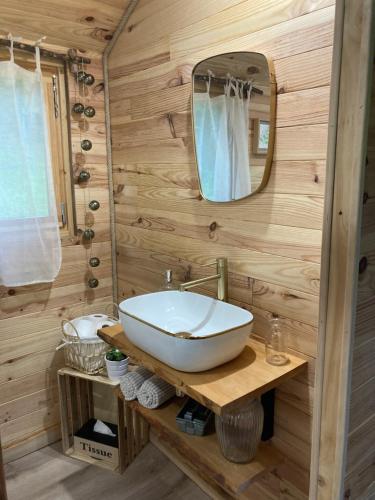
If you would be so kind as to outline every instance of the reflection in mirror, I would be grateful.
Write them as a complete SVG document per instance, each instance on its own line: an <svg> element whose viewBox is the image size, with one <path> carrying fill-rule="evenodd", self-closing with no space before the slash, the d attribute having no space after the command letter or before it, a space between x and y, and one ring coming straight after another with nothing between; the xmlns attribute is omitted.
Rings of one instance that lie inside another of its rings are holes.
<svg viewBox="0 0 375 500"><path fill-rule="evenodd" d="M250 52L234 52L211 57L197 64L193 70L193 87L192 108L195 148L201 194L206 200L218 202L232 201L244 198L262 189L267 182L272 161L275 121L275 83L266 57L262 54Z"/></svg>

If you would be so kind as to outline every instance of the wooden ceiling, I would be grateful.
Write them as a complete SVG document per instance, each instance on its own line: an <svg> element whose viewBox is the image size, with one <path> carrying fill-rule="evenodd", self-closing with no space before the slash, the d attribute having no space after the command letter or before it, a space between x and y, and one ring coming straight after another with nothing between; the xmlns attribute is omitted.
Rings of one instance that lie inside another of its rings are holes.
<svg viewBox="0 0 375 500"><path fill-rule="evenodd" d="M0 35L6 35L9 31L15 36L19 36L28 40L36 40L47 35L46 44L56 46L102 52L109 41L121 18L130 0L1 0L0 29Z"/></svg>

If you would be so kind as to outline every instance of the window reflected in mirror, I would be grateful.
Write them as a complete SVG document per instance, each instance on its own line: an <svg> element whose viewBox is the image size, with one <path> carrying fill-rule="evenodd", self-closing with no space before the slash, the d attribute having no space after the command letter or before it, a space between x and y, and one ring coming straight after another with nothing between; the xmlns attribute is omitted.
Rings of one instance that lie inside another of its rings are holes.
<svg viewBox="0 0 375 500"><path fill-rule="evenodd" d="M211 57L197 64L193 70L193 83L192 112L196 159L201 193L206 200L218 202L228 202L244 198L261 190L267 182L272 161L275 124L275 82L266 57L262 54L250 52L234 52Z"/></svg>

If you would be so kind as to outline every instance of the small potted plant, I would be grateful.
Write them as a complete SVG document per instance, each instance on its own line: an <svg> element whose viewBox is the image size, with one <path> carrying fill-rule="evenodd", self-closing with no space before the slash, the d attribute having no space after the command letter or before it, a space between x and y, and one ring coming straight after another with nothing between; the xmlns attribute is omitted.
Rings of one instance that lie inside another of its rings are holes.
<svg viewBox="0 0 375 500"><path fill-rule="evenodd" d="M128 370L128 357L116 348L112 348L106 353L105 358L108 376L111 380L118 381L120 377L126 374Z"/></svg>

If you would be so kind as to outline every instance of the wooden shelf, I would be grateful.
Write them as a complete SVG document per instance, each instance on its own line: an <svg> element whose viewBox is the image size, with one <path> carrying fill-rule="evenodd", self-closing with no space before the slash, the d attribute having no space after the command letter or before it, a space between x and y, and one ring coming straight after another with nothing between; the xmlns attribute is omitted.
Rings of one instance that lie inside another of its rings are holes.
<svg viewBox="0 0 375 500"><path fill-rule="evenodd" d="M205 372L193 373L180 372L170 367L138 348L127 339L120 324L99 330L98 335L108 343L116 347L129 356L137 363L145 367L219 415L225 409L240 402L244 399L257 397L280 384L302 370L307 366L307 362L300 358L290 355L288 364L281 366L272 366L266 362L263 344L250 338L241 355L235 359L223 365Z"/></svg>
<svg viewBox="0 0 375 500"><path fill-rule="evenodd" d="M178 430L175 418L185 400L180 398L176 398L157 409L150 410L143 407L136 401L126 402L133 410L141 415L149 424L151 428L150 435L151 441L158 445L159 441L167 453L192 471L202 479L214 483L235 498L246 498L246 492L257 479L266 472L273 470L283 462L283 456L269 443L261 443L256 456L253 461L247 464L235 464L225 459L220 450L216 434L212 434L201 437L189 435Z"/></svg>
<svg viewBox="0 0 375 500"><path fill-rule="evenodd" d="M114 381L103 375L92 375L84 373L69 367L65 367L58 370L58 373L62 375L68 375L86 380L103 384L115 387L119 385L119 381Z"/></svg>

